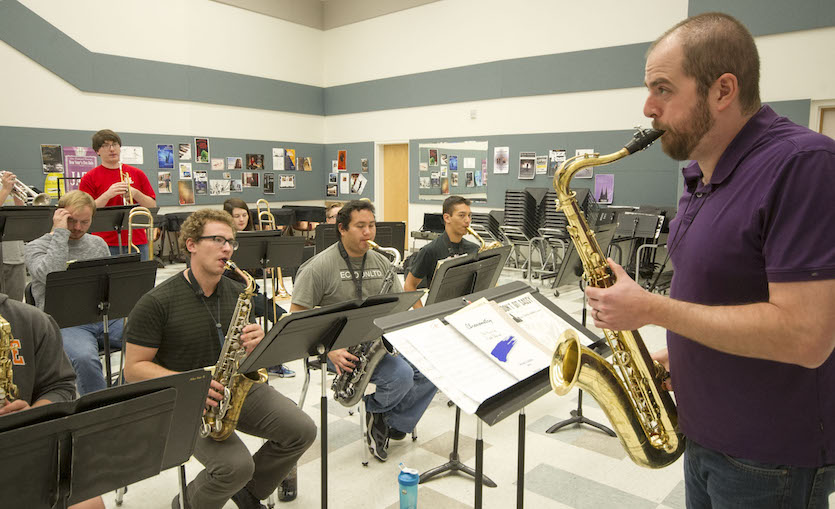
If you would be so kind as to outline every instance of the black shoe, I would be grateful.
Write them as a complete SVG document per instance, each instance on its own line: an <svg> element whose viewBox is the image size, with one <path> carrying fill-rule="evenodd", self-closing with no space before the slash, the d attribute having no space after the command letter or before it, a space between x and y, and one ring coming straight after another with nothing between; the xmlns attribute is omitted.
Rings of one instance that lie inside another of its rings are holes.
<svg viewBox="0 0 835 509"><path fill-rule="evenodd" d="M393 428L389 428L389 436L390 440L402 440L406 437L407 433L403 432L400 431Z"/></svg>
<svg viewBox="0 0 835 509"><path fill-rule="evenodd" d="M236 504L239 509L266 509L266 506L260 503L260 500L255 497L245 486L241 490L231 497L232 501Z"/></svg>
<svg viewBox="0 0 835 509"><path fill-rule="evenodd" d="M387 450L389 443L389 428L384 422L382 414L375 414L370 412L366 412L366 436L369 448L372 454L379 460L383 462L387 461Z"/></svg>
<svg viewBox="0 0 835 509"><path fill-rule="evenodd" d="M297 466L294 465L293 469L281 483L278 490L278 500L284 502L295 500L297 496Z"/></svg>

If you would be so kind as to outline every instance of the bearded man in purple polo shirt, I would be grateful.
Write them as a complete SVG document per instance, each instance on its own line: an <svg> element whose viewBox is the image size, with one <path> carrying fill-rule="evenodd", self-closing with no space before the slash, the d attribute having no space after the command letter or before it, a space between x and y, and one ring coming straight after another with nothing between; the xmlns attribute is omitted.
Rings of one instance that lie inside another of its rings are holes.
<svg viewBox="0 0 835 509"><path fill-rule="evenodd" d="M828 498L835 488L835 235L835 211L831 194L835 186L835 141L795 124L759 102L759 56L752 36L740 22L724 14L707 13L684 20L659 38L649 50L644 74L648 93L643 113L653 119L653 127L667 131L661 139L663 150L673 159L693 161L682 170L686 183L675 220L671 223L668 248L674 269L670 298L644 291L613 261L609 261L618 283L607 289L586 289L596 326L615 330L632 330L651 323L668 329L667 349L653 355L670 370L678 406L680 427L688 438L684 461L687 507L828 507Z"/></svg>

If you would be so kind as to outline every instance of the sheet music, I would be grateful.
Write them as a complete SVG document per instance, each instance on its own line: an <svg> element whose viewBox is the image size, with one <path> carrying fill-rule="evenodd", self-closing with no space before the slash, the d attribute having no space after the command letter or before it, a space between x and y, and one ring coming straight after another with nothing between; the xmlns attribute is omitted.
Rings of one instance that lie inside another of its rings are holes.
<svg viewBox="0 0 835 509"><path fill-rule="evenodd" d="M568 330L576 330L566 321L546 308L530 293L526 293L499 303L500 307L507 313L532 337L549 352L553 352L562 333ZM577 331L582 344L588 346L592 343L590 339Z"/></svg>
<svg viewBox="0 0 835 509"><path fill-rule="evenodd" d="M505 312L497 305L484 299L478 300L444 319L496 363L520 381L548 367L550 363L550 352L529 337L523 329Z"/></svg>
<svg viewBox="0 0 835 509"><path fill-rule="evenodd" d="M488 356L452 327L443 324L439 319L433 320L385 334L386 339L393 345L463 411L468 414L474 414L480 404L490 397L516 383L515 378L501 368Z"/></svg>

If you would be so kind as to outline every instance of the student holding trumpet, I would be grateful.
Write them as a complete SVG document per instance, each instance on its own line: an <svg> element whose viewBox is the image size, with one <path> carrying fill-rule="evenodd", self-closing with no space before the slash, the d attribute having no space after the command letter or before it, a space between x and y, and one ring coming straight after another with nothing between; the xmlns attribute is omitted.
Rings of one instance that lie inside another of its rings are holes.
<svg viewBox="0 0 835 509"><path fill-rule="evenodd" d="M101 159L101 165L83 175L78 188L94 197L97 207L128 205L137 205L149 208L156 207L155 193L146 175L138 168L121 163L121 139L118 134L106 128L94 134L92 138L92 146ZM133 243L139 248L142 260L149 259L147 236L144 230L136 230L134 234ZM115 232L99 232L93 234L103 238L107 243L111 254L119 254L119 242ZM126 247L128 243L128 233L125 229L122 233L121 246Z"/></svg>

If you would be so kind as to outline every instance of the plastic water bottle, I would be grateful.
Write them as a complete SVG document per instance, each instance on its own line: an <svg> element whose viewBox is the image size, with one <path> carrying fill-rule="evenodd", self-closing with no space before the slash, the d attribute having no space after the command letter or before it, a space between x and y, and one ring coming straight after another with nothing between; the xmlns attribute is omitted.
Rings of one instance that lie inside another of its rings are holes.
<svg viewBox="0 0 835 509"><path fill-rule="evenodd" d="M400 509L417 509L417 486L419 482L419 473L416 469L407 468L400 462L400 472L398 477L400 500Z"/></svg>

